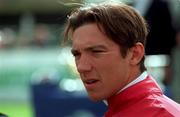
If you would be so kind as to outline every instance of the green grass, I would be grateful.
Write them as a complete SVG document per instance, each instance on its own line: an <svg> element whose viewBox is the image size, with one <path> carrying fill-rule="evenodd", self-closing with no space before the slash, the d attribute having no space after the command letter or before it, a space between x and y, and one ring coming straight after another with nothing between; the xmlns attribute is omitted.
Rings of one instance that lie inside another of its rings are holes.
<svg viewBox="0 0 180 117"><path fill-rule="evenodd" d="M7 117L33 117L33 113L32 109L33 111L31 104L23 102L17 103L19 102L0 102L0 112L5 114L9 116Z"/></svg>

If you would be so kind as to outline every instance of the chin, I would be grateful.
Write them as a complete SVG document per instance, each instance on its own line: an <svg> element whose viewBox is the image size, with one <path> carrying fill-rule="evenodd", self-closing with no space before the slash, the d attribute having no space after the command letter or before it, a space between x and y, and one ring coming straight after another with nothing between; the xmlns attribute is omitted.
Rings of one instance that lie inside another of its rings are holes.
<svg viewBox="0 0 180 117"><path fill-rule="evenodd" d="M93 96L89 95L90 100L94 101L95 102L101 101L105 99L104 98L97 96Z"/></svg>

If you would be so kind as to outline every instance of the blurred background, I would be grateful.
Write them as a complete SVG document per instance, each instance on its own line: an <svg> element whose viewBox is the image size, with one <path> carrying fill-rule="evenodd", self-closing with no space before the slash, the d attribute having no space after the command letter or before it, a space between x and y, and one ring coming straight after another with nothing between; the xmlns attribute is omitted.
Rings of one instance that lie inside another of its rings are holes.
<svg viewBox="0 0 180 117"><path fill-rule="evenodd" d="M62 47L64 25L68 14L80 4L99 3L105 0L0 0L0 112L7 114L10 117L101 117L106 109L105 105L102 103L93 103L89 100L76 70L73 58L70 52L70 46ZM166 95L180 103L180 61L180 0L116 0L123 2L132 6L140 12L148 22L150 31L147 41L146 52L147 56L146 57L145 64L148 69L148 72L154 76L160 85Z"/></svg>

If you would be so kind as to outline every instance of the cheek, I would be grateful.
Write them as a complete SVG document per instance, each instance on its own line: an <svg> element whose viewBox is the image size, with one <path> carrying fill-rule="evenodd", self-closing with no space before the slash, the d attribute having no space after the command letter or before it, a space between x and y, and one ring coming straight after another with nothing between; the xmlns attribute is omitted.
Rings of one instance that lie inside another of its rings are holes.
<svg viewBox="0 0 180 117"><path fill-rule="evenodd" d="M119 60L115 59L109 59L109 60L96 64L96 67L99 73L101 73L103 76L104 74L108 76L110 75L111 76L118 76L122 74L121 72L127 71L125 70L128 69L127 66L127 64L125 60L123 59L124 60L117 59Z"/></svg>
<svg viewBox="0 0 180 117"><path fill-rule="evenodd" d="M114 64L114 62L110 62L108 66L108 64L103 65L103 67L99 68L101 70L100 74L102 79L103 84L104 82L105 88L106 86L109 90L113 90L113 92L117 91L122 88L125 84L126 83L126 79L128 79L128 73L129 75L128 68L127 64L121 63L117 64L119 63Z"/></svg>

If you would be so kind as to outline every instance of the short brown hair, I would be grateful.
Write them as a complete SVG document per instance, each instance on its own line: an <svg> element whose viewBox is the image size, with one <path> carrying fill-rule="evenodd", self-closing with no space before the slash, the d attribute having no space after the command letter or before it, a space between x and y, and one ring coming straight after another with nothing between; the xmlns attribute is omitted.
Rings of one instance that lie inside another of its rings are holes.
<svg viewBox="0 0 180 117"><path fill-rule="evenodd" d="M127 50L132 47L138 42L143 43L141 44L145 45L146 39L148 32L147 25L145 21L141 15L139 15L137 11L131 7L122 3L117 4L115 3L104 3L102 4L87 6L82 7L72 12L70 16L69 15L68 20L65 31L65 39L68 39L77 28L83 25L90 23L96 23L101 31L105 33L105 35L111 39L113 41L118 44L121 49L121 54L124 58L127 54ZM141 71L145 71L144 60L144 56L140 63L140 67Z"/></svg>

